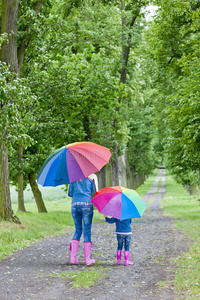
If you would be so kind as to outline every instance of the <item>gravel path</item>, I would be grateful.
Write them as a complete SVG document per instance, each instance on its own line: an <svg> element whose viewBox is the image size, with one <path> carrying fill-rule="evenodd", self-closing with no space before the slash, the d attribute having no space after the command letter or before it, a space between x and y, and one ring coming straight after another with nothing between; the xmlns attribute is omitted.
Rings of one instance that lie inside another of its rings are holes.
<svg viewBox="0 0 200 300"><path fill-rule="evenodd" d="M159 208L159 202L165 192L165 170L161 170L156 178L154 186L142 199L149 205L141 219L133 220L132 225L133 231L131 245L130 259L134 264L131 266L123 266L124 260L122 260L122 265L115 265L117 243L115 229L115 224L111 225L104 222L94 223L92 233L94 248L92 252L92 256L99 264L95 267L91 266L87 267L84 264L83 245L83 241L81 240L78 253L79 265L70 265L67 255L68 249L68 245L72 237L72 233L48 238L38 242L22 250L16 252L0 261L0 300L16 300L20 299L25 300L53 300L84 299L91 300L124 299L139 300L146 299L150 300L173 299L184 299L184 295L175 297L174 292L173 281L175 270L172 259L179 256L181 252L186 251L190 241L179 231L175 229L172 219L163 215ZM72 288L72 280L47 276L54 273L80 271L88 270L88 267L91 270L95 268L101 272L103 267L103 272L106 277L100 280L97 284L86 289L82 288ZM162 179L162 187L158 189L157 184L160 179Z"/></svg>

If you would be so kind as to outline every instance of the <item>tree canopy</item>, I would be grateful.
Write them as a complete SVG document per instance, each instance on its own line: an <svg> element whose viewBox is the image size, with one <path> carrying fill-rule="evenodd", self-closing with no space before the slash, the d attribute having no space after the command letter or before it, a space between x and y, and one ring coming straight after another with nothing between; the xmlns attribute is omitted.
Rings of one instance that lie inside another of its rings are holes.
<svg viewBox="0 0 200 300"><path fill-rule="evenodd" d="M199 157L199 91L200 87L199 74L199 1L155 0L152 4L157 5L157 12L150 22L145 19L146 7L150 4L147 0L97 1L93 0L71 1L58 1L54 0L42 1L22 1L18 3L2 1L0 5L1 14L0 96L1 94L0 107L1 176L2 181L7 170L5 157L9 157L9 177L12 184L19 185L17 175L22 172L24 189L30 180L35 178L46 157L56 149L66 144L78 141L91 141L110 148L112 153L111 166L113 177L113 184L118 182L119 172L117 164L119 155L129 156L127 163L134 174L150 174L154 167L164 163L179 182L186 185L197 184L200 164ZM22 160L17 159L20 144L23 149ZM6 5L11 5L11 15L5 15ZM7 22L16 18L17 24ZM9 183L8 178L1 182ZM3 187L0 193L5 194Z"/></svg>

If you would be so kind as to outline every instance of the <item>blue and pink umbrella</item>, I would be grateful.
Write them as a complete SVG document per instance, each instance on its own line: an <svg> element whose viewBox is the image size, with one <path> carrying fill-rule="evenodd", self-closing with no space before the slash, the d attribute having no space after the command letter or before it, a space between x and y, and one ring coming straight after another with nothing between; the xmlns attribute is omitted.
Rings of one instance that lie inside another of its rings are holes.
<svg viewBox="0 0 200 300"><path fill-rule="evenodd" d="M120 220L130 219L135 218L140 218L147 207L147 206L140 197L136 191L119 186L115 186L113 187L107 187L100 190L96 192L92 200L91 200L97 208L100 213L109 216L114 217Z"/></svg>
<svg viewBox="0 0 200 300"><path fill-rule="evenodd" d="M88 142L77 142L63 147L57 150L47 158L40 171L37 177L37 182L43 186L56 186L64 184L68 184L87 177L93 173L99 171L102 167L108 163L111 156L110 150L107 148L94 143Z"/></svg>

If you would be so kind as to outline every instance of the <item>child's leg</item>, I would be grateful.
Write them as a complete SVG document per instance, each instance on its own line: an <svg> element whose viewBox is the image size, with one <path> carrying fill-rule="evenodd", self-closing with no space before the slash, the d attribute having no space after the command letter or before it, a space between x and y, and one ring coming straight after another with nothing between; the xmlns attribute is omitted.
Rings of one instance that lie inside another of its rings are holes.
<svg viewBox="0 0 200 300"><path fill-rule="evenodd" d="M125 265L131 265L134 263L130 261L129 262L129 257L130 253L129 248L131 239L131 235L127 235L125 238L125 248L124 255L125 261Z"/></svg>
<svg viewBox="0 0 200 300"><path fill-rule="evenodd" d="M121 264L121 257L123 245L123 240L124 240L122 236L123 235L117 234L118 247L117 250L117 264Z"/></svg>
<svg viewBox="0 0 200 300"><path fill-rule="evenodd" d="M120 234L117 234L118 247L117 250L122 250L123 248L124 236Z"/></svg>
<svg viewBox="0 0 200 300"><path fill-rule="evenodd" d="M131 238L131 235L126 235L124 241L124 245L125 251L129 251Z"/></svg>

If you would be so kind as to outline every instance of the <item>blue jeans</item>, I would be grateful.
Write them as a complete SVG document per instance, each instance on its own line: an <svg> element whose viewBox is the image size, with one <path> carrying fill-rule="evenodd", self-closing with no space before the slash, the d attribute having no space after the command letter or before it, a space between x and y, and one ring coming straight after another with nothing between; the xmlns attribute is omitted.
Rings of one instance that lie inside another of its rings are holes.
<svg viewBox="0 0 200 300"><path fill-rule="evenodd" d="M75 227L75 232L73 238L73 239L77 240L81 240L80 239L83 231L84 237L84 242L91 242L91 233L93 214L93 205L72 205L71 209L72 215L74 221Z"/></svg>
<svg viewBox="0 0 200 300"><path fill-rule="evenodd" d="M131 234L127 235L123 234L117 234L118 247L117 250L121 250L123 249L123 245L124 243L124 247L125 251L129 251L129 247L131 239Z"/></svg>

